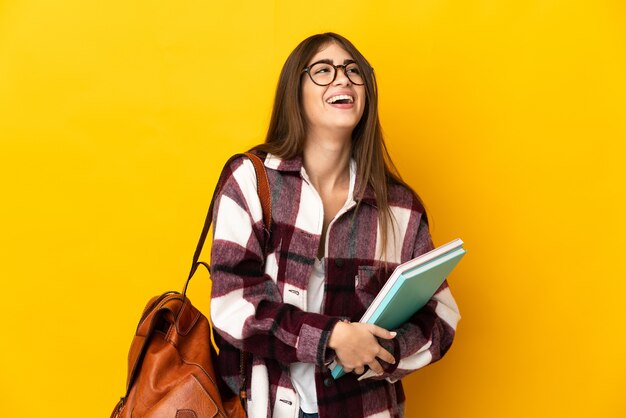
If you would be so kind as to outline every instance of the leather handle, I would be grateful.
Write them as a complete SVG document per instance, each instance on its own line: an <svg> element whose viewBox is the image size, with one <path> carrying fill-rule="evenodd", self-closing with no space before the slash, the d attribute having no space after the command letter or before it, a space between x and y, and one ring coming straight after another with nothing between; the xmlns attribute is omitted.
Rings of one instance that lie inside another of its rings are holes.
<svg viewBox="0 0 626 418"><path fill-rule="evenodd" d="M271 231L271 225L272 219L271 215L272 211L270 188L269 182L263 161L257 156L251 153L244 153L252 162L254 166L257 179L257 191L262 207L264 224L267 232Z"/></svg>

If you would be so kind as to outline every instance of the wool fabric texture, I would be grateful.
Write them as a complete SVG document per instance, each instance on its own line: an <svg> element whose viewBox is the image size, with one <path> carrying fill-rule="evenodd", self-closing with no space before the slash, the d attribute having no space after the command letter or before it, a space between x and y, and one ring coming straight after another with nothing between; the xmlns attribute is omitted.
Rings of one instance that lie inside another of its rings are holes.
<svg viewBox="0 0 626 418"><path fill-rule="evenodd" d="M432 249L433 244L423 206L405 186L390 183L388 199L392 215L393 228L389 228L385 252L383 258L377 208L373 190L368 187L342 210L328 228L325 258L326 278L323 307L321 314L306 312L307 285L319 247L323 223L323 207L321 199L309 181L300 157L285 161L270 154L263 156L271 187L272 205L272 230L269 234L264 229L261 206L256 190L256 176L251 162L245 158L236 159L225 168L225 183L216 197L211 265L212 280L211 317L216 332L215 339L220 349L218 368L226 384L237 394L239 387L239 348L251 353L246 372L248 388L248 413L250 418L276 417L297 417L299 412L298 397L290 379L288 364L295 362L310 362L316 365L315 381L320 418L403 417L405 396L400 379L413 371L439 360L451 346L460 314L447 282L443 283L431 300L406 323L396 330L397 336L391 340L379 339L379 343L395 356L395 365L382 362L384 375L364 378L349 373L337 380L332 379L328 365L336 358L334 351L326 346L333 328L339 320L358 321L396 266ZM357 183L354 190L362 190ZM379 261L387 260L387 267Z"/></svg>

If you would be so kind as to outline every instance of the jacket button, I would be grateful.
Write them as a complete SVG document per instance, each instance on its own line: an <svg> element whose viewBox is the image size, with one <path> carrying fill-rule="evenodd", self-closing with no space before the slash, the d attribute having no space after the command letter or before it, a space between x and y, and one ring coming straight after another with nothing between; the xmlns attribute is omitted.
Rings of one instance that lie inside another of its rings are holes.
<svg viewBox="0 0 626 418"><path fill-rule="evenodd" d="M344 265L344 260L342 259L335 259L335 265L338 267L343 267Z"/></svg>
<svg viewBox="0 0 626 418"><path fill-rule="evenodd" d="M334 383L334 379L330 377L326 378L325 377L323 384L324 382L324 386L329 387L331 387Z"/></svg>

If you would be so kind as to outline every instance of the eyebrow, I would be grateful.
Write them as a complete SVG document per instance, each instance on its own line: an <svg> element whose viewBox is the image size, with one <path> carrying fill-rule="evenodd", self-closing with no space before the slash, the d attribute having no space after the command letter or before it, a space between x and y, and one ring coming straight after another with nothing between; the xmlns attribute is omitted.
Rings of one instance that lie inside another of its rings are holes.
<svg viewBox="0 0 626 418"><path fill-rule="evenodd" d="M324 59L316 61L313 63L309 65L311 65L319 63L324 63L332 65L334 65L334 63L332 60L328 59ZM344 63L344 65L352 63L356 63L357 62L353 59L349 58L348 59L344 59L343 65Z"/></svg>

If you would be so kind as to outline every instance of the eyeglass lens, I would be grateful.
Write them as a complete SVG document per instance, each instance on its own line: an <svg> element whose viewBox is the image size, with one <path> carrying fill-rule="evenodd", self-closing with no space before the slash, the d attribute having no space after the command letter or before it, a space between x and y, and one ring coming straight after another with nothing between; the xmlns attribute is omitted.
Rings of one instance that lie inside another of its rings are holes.
<svg viewBox="0 0 626 418"><path fill-rule="evenodd" d="M337 71L334 66L327 63L317 63L309 68L309 74L314 82L320 85L327 85L333 82L335 78L335 72ZM343 69L347 77L353 84L360 85L364 84L364 80L361 72L356 63L351 63L346 65Z"/></svg>

